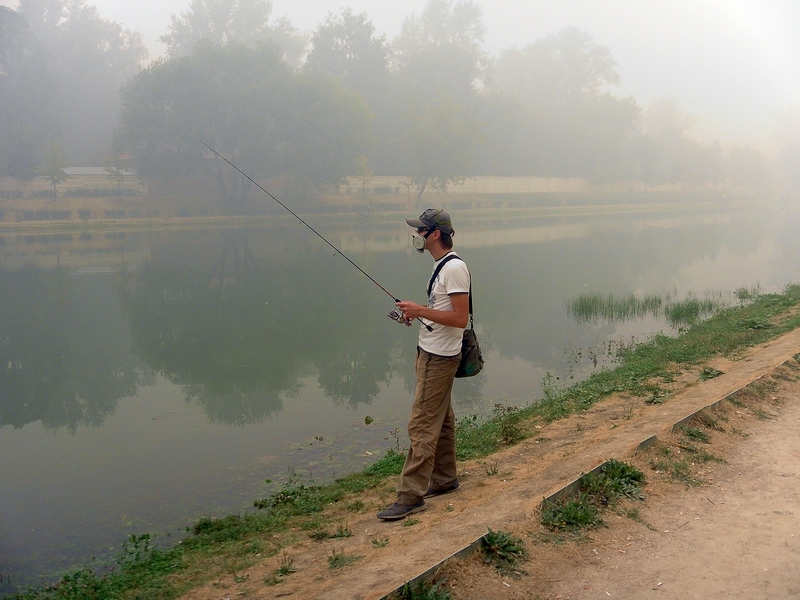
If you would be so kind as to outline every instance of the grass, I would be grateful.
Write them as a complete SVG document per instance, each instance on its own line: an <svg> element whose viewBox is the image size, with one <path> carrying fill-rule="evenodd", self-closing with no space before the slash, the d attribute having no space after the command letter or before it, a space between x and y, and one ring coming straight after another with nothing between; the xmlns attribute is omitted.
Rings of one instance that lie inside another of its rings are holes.
<svg viewBox="0 0 800 600"><path fill-rule="evenodd" d="M600 527L604 522L599 514L597 506L593 503L591 498L586 494L579 493L575 496L566 498L561 501L549 504L542 512L541 521L544 525L553 530L561 530L572 531Z"/></svg>
<svg viewBox="0 0 800 600"><path fill-rule="evenodd" d="M646 398L659 398L669 393L659 383L659 379L675 372L676 365L680 370L692 368L717 356L735 356L747 348L765 342L800 326L800 316L789 311L800 303L800 285L790 285L780 294L761 294L745 305L726 308L704 321L697 323L676 338L659 333L646 342L632 347L624 346L618 351L616 368L599 370L585 380L567 388L559 388L554 378L548 374L543 382L544 399L539 403L519 410L519 418L540 417L546 421L552 421L580 411L615 393L624 393ZM769 323L770 327L754 326L759 323Z"/></svg>
<svg viewBox="0 0 800 600"><path fill-rule="evenodd" d="M527 550L522 539L504 531L494 531L489 527L488 533L483 536L482 541L482 550L485 562L493 565L502 571L507 571L516 566L518 562L524 560L527 556Z"/></svg>
<svg viewBox="0 0 800 600"><path fill-rule="evenodd" d="M328 565L331 570L337 570L353 564L361 560L363 557L359 555L346 555L342 549L338 550L334 549L328 555Z"/></svg>
<svg viewBox="0 0 800 600"><path fill-rule="evenodd" d="M149 536L132 537L112 569L100 575L85 567L64 575L58 583L12 596L15 600L86 600L125 597L172 599L227 572L239 572L263 558L278 555L283 548L300 538L296 529L325 531L342 519L328 508L338 506L355 513L364 510L358 495L381 486L399 474L406 456L399 448L390 450L366 469L322 486L290 476L278 492L254 502L258 512L198 520L186 538L171 548L155 548ZM746 303L724 309L706 320L698 322L675 337L660 334L637 346L623 346L618 350L616 368L597 371L587 379L569 387L560 387L559 380L548 374L543 381L543 400L520 409L497 406L488 420L472 416L460 419L456 428L458 460L481 459L528 436L536 423L548 422L579 412L616 393L669 402L668 391L661 385L684 370L700 367L716 356L736 357L748 348L767 341L800 326L800 316L790 310L800 305L800 285L791 285L780 294L748 295ZM555 528L597 526L603 522L590 495L584 493L557 506L548 507L542 517ZM676 454L655 456L650 467L688 485L697 483L686 460ZM734 405L745 406L746 397L729 398ZM752 413L759 418L769 418L768 412L755 408ZM699 449L695 455L688 451L684 456L707 458ZM761 392L768 393L772 383L763 381Z"/></svg>
<svg viewBox="0 0 800 600"><path fill-rule="evenodd" d="M398 594L391 596L392 600L451 600L452 596L445 587L446 582L442 581L422 581L415 584L405 584Z"/></svg>
<svg viewBox="0 0 800 600"><path fill-rule="evenodd" d="M642 489L645 483L645 477L643 473L634 467L624 462L612 458L606 464L600 474L587 474L582 477L582 490L596 502L602 505L607 505L613 503L621 497L638 500L643 499Z"/></svg>
<svg viewBox="0 0 800 600"><path fill-rule="evenodd" d="M599 474L584 474L581 479L581 490L576 494L567 496L556 502L549 503L542 512L541 522L551 530L572 531L600 527L604 522L600 515L600 508L616 503L620 498L643 500L642 488L645 483L645 475L634 467L624 462L613 459L607 462Z"/></svg>

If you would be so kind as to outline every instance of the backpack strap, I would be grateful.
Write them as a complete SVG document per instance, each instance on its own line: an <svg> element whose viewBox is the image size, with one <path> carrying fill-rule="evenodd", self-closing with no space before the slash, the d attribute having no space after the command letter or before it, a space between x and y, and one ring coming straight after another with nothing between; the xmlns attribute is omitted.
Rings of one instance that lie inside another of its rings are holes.
<svg viewBox="0 0 800 600"><path fill-rule="evenodd" d="M438 264L431 277L427 289L427 294L429 298L435 281L441 270L446 263L453 259L460 258L457 254L453 253L446 257Z"/></svg>
<svg viewBox="0 0 800 600"><path fill-rule="evenodd" d="M445 264L452 259L460 258L457 254L453 253L443 259L437 266L432 275L428 285L427 292L429 298L430 296L434 282ZM472 323L473 308L472 299L471 276L470 274L469 308L470 318L470 323Z"/></svg>

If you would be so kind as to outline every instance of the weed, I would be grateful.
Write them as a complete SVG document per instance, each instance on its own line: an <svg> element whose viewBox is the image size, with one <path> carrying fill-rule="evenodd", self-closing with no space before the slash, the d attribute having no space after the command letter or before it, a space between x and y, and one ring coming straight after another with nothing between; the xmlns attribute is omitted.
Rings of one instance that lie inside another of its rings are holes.
<svg viewBox="0 0 800 600"><path fill-rule="evenodd" d="M413 585L410 583L405 584L398 594L398 600L451 600L452 597L448 590L443 588L445 581L422 581Z"/></svg>
<svg viewBox="0 0 800 600"><path fill-rule="evenodd" d="M527 557L527 551L524 542L521 538L512 535L508 532L502 531L494 531L489 527L488 533L483 536L483 544L482 548L485 562L493 564L498 568L502 570L507 570L516 565L517 562Z"/></svg>
<svg viewBox="0 0 800 600"><path fill-rule="evenodd" d="M682 483L687 486L695 486L701 483L693 474L688 463L684 460L655 460L651 459L649 462L650 467L658 473L667 475L671 480Z"/></svg>
<svg viewBox="0 0 800 600"><path fill-rule="evenodd" d="M643 519L639 511L639 509L634 507L629 509L624 512L624 516L630 519L643 525L652 531L656 531L657 529L649 523Z"/></svg>
<svg viewBox="0 0 800 600"><path fill-rule="evenodd" d="M448 503L448 505L447 503L443 509L443 512L452 512L454 509L453 504Z"/></svg>
<svg viewBox="0 0 800 600"><path fill-rule="evenodd" d="M751 411L757 419L762 420L768 420L774 417L773 415L761 409L757 408L751 408Z"/></svg>
<svg viewBox="0 0 800 600"><path fill-rule="evenodd" d="M713 417L705 412L703 412L698 415L696 419L700 424L708 429L712 429L718 431L724 431L724 429L719 425L719 421L725 421L728 419L724 415L720 415L716 418Z"/></svg>
<svg viewBox="0 0 800 600"><path fill-rule="evenodd" d="M357 500L347 505L347 510L351 512L358 513L364 510L365 505L362 500Z"/></svg>
<svg viewBox="0 0 800 600"><path fill-rule="evenodd" d="M486 472L487 476L492 476L497 475L499 470L498 468L498 464L497 463L493 463L489 465L486 465Z"/></svg>
<svg viewBox="0 0 800 600"><path fill-rule="evenodd" d="M612 459L604 467L600 474L588 474L582 477L582 491L597 503L604 505L615 502L618 498L623 497L639 500L643 499L642 488L645 482L644 473L632 466L624 462Z"/></svg>
<svg viewBox="0 0 800 600"><path fill-rule="evenodd" d="M390 541L388 537L381 537L377 538L373 538L371 541L373 547L378 548L386 547L389 543L389 541Z"/></svg>
<svg viewBox="0 0 800 600"><path fill-rule="evenodd" d="M744 406L744 402L736 396L732 396L728 398L728 401L732 404L737 407L742 407Z"/></svg>
<svg viewBox="0 0 800 600"><path fill-rule="evenodd" d="M595 528L603 524L603 520L599 515L596 507L588 495L579 492L577 496L565 499L560 502L551 503L542 511L541 522L550 529L571 530L590 528Z"/></svg>
<svg viewBox="0 0 800 600"><path fill-rule="evenodd" d="M699 377L699 380L704 381L715 378L719 376L724 374L723 372L715 368L711 367L706 367L701 370Z"/></svg>
<svg viewBox="0 0 800 600"><path fill-rule="evenodd" d="M323 541L331 537L331 534L325 529L319 529L311 532L309 535L310 538L316 541Z"/></svg>
<svg viewBox="0 0 800 600"><path fill-rule="evenodd" d="M703 463L708 462L712 462L725 463L725 460L707 451L698 448L690 444L685 445L680 446L691 454L694 461Z"/></svg>
<svg viewBox="0 0 800 600"><path fill-rule="evenodd" d="M348 555L344 553L343 549L340 549L337 553L336 549L332 549L331 553L328 556L329 569L336 570L352 564L362 559L363 557L359 555Z"/></svg>
<svg viewBox="0 0 800 600"><path fill-rule="evenodd" d="M297 572L297 568L293 566L293 560L285 551L281 557L277 573L281 575L286 576L292 573Z"/></svg>
<svg viewBox="0 0 800 600"><path fill-rule="evenodd" d="M349 528L348 524L344 524L340 523L337 528L331 536L333 538L347 538L352 536L352 532Z"/></svg>
<svg viewBox="0 0 800 600"><path fill-rule="evenodd" d="M419 523L420 521L419 519L409 516L408 516L403 519L402 525L408 527L413 526Z"/></svg>
<svg viewBox="0 0 800 600"><path fill-rule="evenodd" d="M708 444L710 440L708 433L697 427L690 427L692 426L683 428L683 432L686 437L692 440Z"/></svg>
<svg viewBox="0 0 800 600"><path fill-rule="evenodd" d="M731 434L733 435L737 435L745 439L749 438L750 434L742 430L740 430L736 428L732 428L731 430Z"/></svg>
<svg viewBox="0 0 800 600"><path fill-rule="evenodd" d="M519 409L516 407L504 406L498 403L494 405L492 420L496 422L500 439L502 444L512 445L517 443L525 437L519 425Z"/></svg>

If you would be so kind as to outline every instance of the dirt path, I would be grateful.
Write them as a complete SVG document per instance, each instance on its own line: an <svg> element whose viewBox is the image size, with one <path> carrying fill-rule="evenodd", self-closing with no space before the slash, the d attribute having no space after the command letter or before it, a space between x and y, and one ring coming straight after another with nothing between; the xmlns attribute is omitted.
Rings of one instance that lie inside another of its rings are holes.
<svg viewBox="0 0 800 600"><path fill-rule="evenodd" d="M630 503L604 515L608 526L588 534L587 538L557 546L547 542L529 545L531 558L520 567L529 572L518 578L503 576L473 557L450 565L444 573L455 598L531 598L567 600L586 599L757 599L800 598L800 383L794 381L777 388L768 419L760 420L750 411L727 407L726 433L721 433L707 448L727 461L702 470L703 485L692 487L658 482L647 465L647 454L636 461L654 483L646 488L645 503ZM543 527L530 522L528 530L517 528L517 534L531 541L531 533L541 535ZM622 515L633 506L639 512L636 522Z"/></svg>
<svg viewBox="0 0 800 600"><path fill-rule="evenodd" d="M364 508L360 514L341 512L353 537L316 543L298 530L298 544L287 550L297 570L277 586L264 583L280 564L275 557L242 573L224 577L185 596L193 600L220 600L228 598L379 598L480 537L487 528L509 530L527 540L531 557L523 567L529 573L517 579L503 576L481 562L478 556L452 563L443 571L455 598L656 598L791 597L800 594L800 492L796 482L800 474L800 385L790 368L780 393L784 403L778 419L759 421L760 409L743 408L719 417L731 420L709 447L729 462L700 469L707 486L687 489L652 478L637 521L612 513L606 517L609 527L592 532L586 542L560 544L535 542L542 499L608 458L628 459L641 442L655 435L669 444L667 429L688 415L771 373L800 350L800 331L795 331L756 349L737 363L721 360L711 363L726 375L697 384L697 373L688 373L665 404L649 406L640 398L615 397L583 413L542 427L538 435L483 461L472 461L462 466L463 491L431 500L413 524L378 522L373 513L393 498L392 484L360 498ZM352 559L352 564L333 569L328 559L338 554Z"/></svg>
<svg viewBox="0 0 800 600"><path fill-rule="evenodd" d="M748 439L742 441L724 455L728 463L713 469L708 476L714 482L708 486L663 491L650 497L641 515L656 531L621 523L618 528L613 527L594 543L588 543L581 553L586 560L572 568L562 569L563 581L555 584L549 597L576 598L656 598L661 599L800 598L800 384L794 383L790 392L781 390L785 406L774 419L747 423Z"/></svg>

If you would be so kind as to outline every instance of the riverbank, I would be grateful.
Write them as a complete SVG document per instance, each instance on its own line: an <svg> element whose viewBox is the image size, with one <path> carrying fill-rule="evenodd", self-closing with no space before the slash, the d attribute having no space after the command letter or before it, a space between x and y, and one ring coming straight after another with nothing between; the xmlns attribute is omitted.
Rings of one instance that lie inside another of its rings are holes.
<svg viewBox="0 0 800 600"><path fill-rule="evenodd" d="M86 598L85 591L94 589L95 597L176 597L209 598L246 592L253 597L269 597L295 589L312 590L317 574L333 585L344 585L352 592L352 579L365 582L370 572L388 586L387 573L375 568L388 563L399 578L415 576L395 568L397 561L424 555L409 552L431 527L441 533L445 520L456 533L433 536L438 554L475 532L476 522L465 517L478 511L461 509L455 501L435 501L416 523L384 526L374 519L376 509L390 501L402 454L391 452L362 473L344 478L329 486L309 486L297 481L287 482L282 491L258 503L263 507L258 513L218 519L202 519L195 525L193 534L176 547L164 550L152 550L149 537L135 538L113 573L98 577L86 569L67 577L54 588L23 595L18 598ZM631 427L671 405L682 390L694 387L702 368L739 364L753 348L794 330L800 323L796 313L800 300L800 288L791 285L784 293L758 296L744 306L728 309L674 338L659 335L647 343L620 351L617 369L601 371L576 386L560 390L550 382L544 402L519 410L498 410L493 419L481 424L465 419L459 425L459 451L466 488L457 496L460 504L473 492L489 500L514 483L500 462L516 454L518 463L541 466L548 451L554 466L565 464L565 451L579 457L581 445L569 437L592 430L586 421L590 411L604 421L617 412L612 438L621 431L620 425ZM497 516L494 509L480 523L484 526ZM537 452L526 456L518 442ZM568 481L580 471L564 475Z"/></svg>
<svg viewBox="0 0 800 600"><path fill-rule="evenodd" d="M558 192L481 194L477 193L428 193L421 199L403 194L322 194L312 198L286 197L281 199L299 214L328 218L379 217L385 214L416 214L430 206L443 206L452 212L467 213L476 218L497 217L497 211L518 213L524 216L560 217L564 216L653 212L670 212L682 208L723 210L756 202L761 206L778 198L775 194L760 195L744 190L706 190L702 191L620 192ZM64 232L94 230L137 230L163 226L200 227L254 225L285 216L286 211L264 194L253 192L247 201L235 207L226 207L220 199L212 196L154 195L101 196L68 196L56 200L46 197L0 198L0 233L29 232Z"/></svg>

